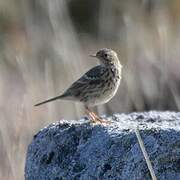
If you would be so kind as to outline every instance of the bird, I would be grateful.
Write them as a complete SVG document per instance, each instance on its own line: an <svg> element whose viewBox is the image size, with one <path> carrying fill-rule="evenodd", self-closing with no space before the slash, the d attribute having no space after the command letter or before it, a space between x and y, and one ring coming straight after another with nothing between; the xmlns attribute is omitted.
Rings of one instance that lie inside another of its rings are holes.
<svg viewBox="0 0 180 180"><path fill-rule="evenodd" d="M115 95L119 87L121 80L121 76L122 66L119 59L117 54L114 50L106 48L104 48L99 50L96 54L90 56L98 59L100 63L99 64L88 71L83 75L76 81L62 94L53 98L49 99L46 100L37 104L35 104L35 106L39 106L46 103L57 100L61 99L62 100L66 100L77 101L82 103L85 105L85 109L87 114L90 118L90 120L94 123L108 123L110 122L102 118L95 113L89 108L99 105L104 104L111 100Z"/></svg>

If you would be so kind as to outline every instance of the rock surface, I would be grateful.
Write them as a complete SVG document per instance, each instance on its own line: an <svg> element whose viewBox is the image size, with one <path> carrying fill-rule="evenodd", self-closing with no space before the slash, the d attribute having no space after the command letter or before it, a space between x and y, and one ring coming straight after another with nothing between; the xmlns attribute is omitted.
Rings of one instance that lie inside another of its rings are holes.
<svg viewBox="0 0 180 180"><path fill-rule="evenodd" d="M74 122L61 121L50 125L42 130L34 136L34 138L28 148L25 169L25 178L28 180L99 180L146 180L151 179L149 172L135 135L134 129L138 124L142 138L151 161L158 180L180 180L180 113L170 112L150 112L146 113L116 114L109 118L114 122L107 126L89 124L88 120L82 120Z"/></svg>

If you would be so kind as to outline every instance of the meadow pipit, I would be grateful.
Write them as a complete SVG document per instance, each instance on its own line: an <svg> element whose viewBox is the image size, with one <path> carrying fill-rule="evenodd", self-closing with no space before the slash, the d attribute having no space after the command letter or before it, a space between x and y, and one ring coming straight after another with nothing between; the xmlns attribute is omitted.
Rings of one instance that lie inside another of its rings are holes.
<svg viewBox="0 0 180 180"><path fill-rule="evenodd" d="M95 54L97 55L91 55L91 57L94 57L99 59L100 61L100 65L96 66L83 75L81 78L76 81L61 95L47 100L37 104L34 106L38 106L48 102L53 101L59 99L78 101L84 103L87 113L90 117L93 122L100 123L105 123L109 121L104 120L89 109L89 107L91 107L102 104L107 103L116 93L120 84L121 76L121 65L117 55L116 52L110 49L105 48L100 50Z"/></svg>

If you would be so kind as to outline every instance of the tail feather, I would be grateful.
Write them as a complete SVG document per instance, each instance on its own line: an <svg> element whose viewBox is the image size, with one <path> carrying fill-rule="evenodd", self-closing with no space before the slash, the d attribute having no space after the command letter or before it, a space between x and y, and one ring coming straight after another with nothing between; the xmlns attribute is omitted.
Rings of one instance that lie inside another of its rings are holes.
<svg viewBox="0 0 180 180"><path fill-rule="evenodd" d="M35 106L39 106L46 103L59 99L66 97L64 94L59 96L58 96L44 101L34 105Z"/></svg>

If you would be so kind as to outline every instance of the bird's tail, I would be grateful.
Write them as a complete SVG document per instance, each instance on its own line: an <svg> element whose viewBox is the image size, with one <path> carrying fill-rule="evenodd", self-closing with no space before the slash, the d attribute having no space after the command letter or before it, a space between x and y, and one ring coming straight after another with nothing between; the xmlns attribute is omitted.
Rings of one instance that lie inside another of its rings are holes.
<svg viewBox="0 0 180 180"><path fill-rule="evenodd" d="M46 103L59 99L62 99L67 96L63 95L65 94L58 96L44 101L34 105L35 106L39 106Z"/></svg>

